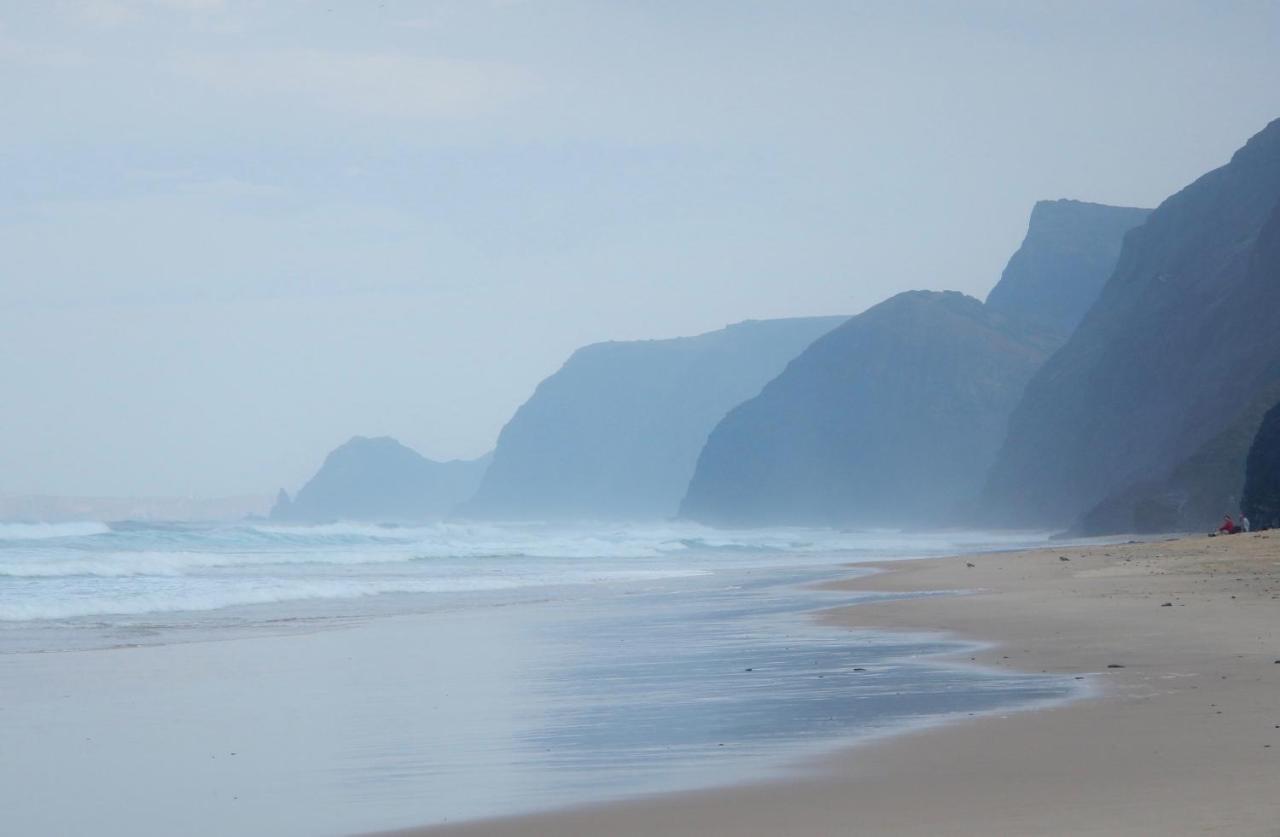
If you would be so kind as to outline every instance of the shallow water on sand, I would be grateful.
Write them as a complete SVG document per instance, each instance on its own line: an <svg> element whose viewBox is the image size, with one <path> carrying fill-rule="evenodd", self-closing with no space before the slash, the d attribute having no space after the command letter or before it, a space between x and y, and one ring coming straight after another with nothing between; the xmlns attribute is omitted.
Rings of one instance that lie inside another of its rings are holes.
<svg viewBox="0 0 1280 837"><path fill-rule="evenodd" d="M995 711L1070 698L1078 686L1068 679L937 664L929 655L964 647L932 637L850 632L818 625L811 611L861 597L814 590L811 583L849 573L840 562L989 546L981 534L918 540L881 533L763 533L703 540L615 528L503 560L519 584L287 599L189 611L86 613L55 619L8 620L0 631L0 806L6 833L209 834L335 834L518 812L780 775L803 757L864 738L968 713ZM290 583L301 565L316 579L358 581L382 572L401 588L424 587L442 577L495 576L493 556L445 555L434 561L399 557L421 548L422 533L400 534L419 544L271 547L267 557L225 559L225 553L250 554L243 543L185 560L176 585L236 574L238 590L279 569ZM111 587L130 555L79 554L64 542L53 570L98 560L103 585L80 602L135 602L140 585ZM41 558L29 539L8 566L29 569ZM291 560L305 550L327 554L321 561Z"/></svg>

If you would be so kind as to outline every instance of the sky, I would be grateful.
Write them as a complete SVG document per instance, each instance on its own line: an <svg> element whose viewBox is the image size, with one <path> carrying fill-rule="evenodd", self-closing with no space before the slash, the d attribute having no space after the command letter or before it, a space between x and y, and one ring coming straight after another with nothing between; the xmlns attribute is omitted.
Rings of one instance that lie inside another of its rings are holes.
<svg viewBox="0 0 1280 837"><path fill-rule="evenodd" d="M750 0L611 2L324 0L0 0L0 493L117 496L215 496L296 490L331 449L353 435L392 435L433 459L483 455L514 410L579 346L596 341L695 335L742 319L856 313L899 291L931 287L985 296L1023 235L1033 202L1060 197L1150 207L1229 156L1280 112L1280 0L1261 2L757 2Z"/></svg>

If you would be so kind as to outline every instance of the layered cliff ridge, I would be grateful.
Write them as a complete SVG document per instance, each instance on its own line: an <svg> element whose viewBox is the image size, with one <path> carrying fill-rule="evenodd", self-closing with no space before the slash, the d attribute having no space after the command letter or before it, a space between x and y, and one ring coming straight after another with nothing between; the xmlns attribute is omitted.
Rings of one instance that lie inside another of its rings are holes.
<svg viewBox="0 0 1280 837"><path fill-rule="evenodd" d="M1280 333L1274 313L1280 309L1280 123L1278 119L1249 141L1225 166L1210 172L1164 202L1125 242L1114 274L1068 343L1036 374L1010 420L1009 432L984 493L984 505L990 518L1040 526L1076 525L1084 533L1205 529L1238 505L1245 457L1264 410L1280 396Z"/></svg>
<svg viewBox="0 0 1280 837"><path fill-rule="evenodd" d="M730 408L753 396L791 360L817 338L844 322L843 316L745 322L699 336L674 339L600 343L577 350L557 373L544 380L501 432L491 464L474 498L461 509L468 516L507 519L654 519L674 515L708 433Z"/></svg>
<svg viewBox="0 0 1280 837"><path fill-rule="evenodd" d="M441 519L451 514L458 504L475 493L490 458L439 462L428 459L389 437L370 438L356 436L330 453L319 470L292 499L282 490L270 515L273 520L295 522L327 522L339 520L394 523L419 522Z"/></svg>
<svg viewBox="0 0 1280 837"><path fill-rule="evenodd" d="M1266 413L1252 442L1246 459L1246 473L1241 508L1255 529L1280 528L1280 401Z"/></svg>
<svg viewBox="0 0 1280 837"><path fill-rule="evenodd" d="M953 522L973 504L1004 434L1008 416L1026 383L1086 311L1111 271L1125 233L1144 220L1148 211L1069 201L1039 202L1033 210L1026 237L985 304L956 292L908 292L875 306L814 343L755 398L735 408L713 432L702 453L681 510L682 516L718 525L841 524L927 526Z"/></svg>

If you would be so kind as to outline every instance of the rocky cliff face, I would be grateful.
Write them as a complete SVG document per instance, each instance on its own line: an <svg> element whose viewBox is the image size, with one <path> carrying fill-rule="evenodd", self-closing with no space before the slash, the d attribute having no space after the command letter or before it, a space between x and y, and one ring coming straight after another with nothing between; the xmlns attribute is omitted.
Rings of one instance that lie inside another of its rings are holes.
<svg viewBox="0 0 1280 837"><path fill-rule="evenodd" d="M1095 301L1115 266L1126 233L1144 222L1151 209L1116 207L1070 200L1039 201L1033 209L1025 239L1008 263L999 282L988 295L986 303L993 311L1058 332L1066 339Z"/></svg>
<svg viewBox="0 0 1280 837"><path fill-rule="evenodd" d="M338 520L382 522L418 522L439 519L449 515L458 504L473 494L488 464L488 457L467 461L438 462L427 459L389 437L370 438L354 437L328 455L318 473L301 488L292 500L282 490L271 513L272 520L304 522L326 522Z"/></svg>
<svg viewBox="0 0 1280 837"><path fill-rule="evenodd" d="M1267 412L1251 445L1247 456L1246 475L1243 491L1242 511L1247 515L1254 529L1280 528L1280 401Z"/></svg>
<svg viewBox="0 0 1280 837"><path fill-rule="evenodd" d="M1280 308L1280 123L1279 119L1249 141L1226 166L1209 173L1167 200L1125 242L1114 274L1070 340L1035 376L1010 421L1009 433L984 494L988 516L1027 525L1063 526L1078 520L1089 533L1165 529L1204 529L1237 503L1244 455L1266 403L1273 402L1280 377L1280 333L1275 314Z"/></svg>
<svg viewBox="0 0 1280 837"><path fill-rule="evenodd" d="M842 316L746 322L700 336L665 340L602 343L579 349L556 374L544 380L501 432L492 463L474 499L462 508L468 516L508 519L636 519L669 517L675 513L708 433L730 408L752 396L811 342L844 321Z"/></svg>
<svg viewBox="0 0 1280 837"><path fill-rule="evenodd" d="M973 496L1002 438L1006 419L1026 382L1057 343L1054 333L1021 324L984 307L979 301L955 292L907 292L866 311L818 341L795 360L759 396L737 407L716 427L703 450L681 510L682 516L719 525L816 524L844 523L930 525L955 512L958 499Z"/></svg>
<svg viewBox="0 0 1280 837"><path fill-rule="evenodd" d="M933 525L951 522L974 501L1004 434L1007 418L1028 380L1089 306L1110 273L1125 233L1144 219L1148 211L1069 201L1038 202L1032 213L1026 237L985 304L956 293L905 293L865 312L813 344L759 395L731 412L709 438L681 509L684 516L720 524L762 525L771 523Z"/></svg>

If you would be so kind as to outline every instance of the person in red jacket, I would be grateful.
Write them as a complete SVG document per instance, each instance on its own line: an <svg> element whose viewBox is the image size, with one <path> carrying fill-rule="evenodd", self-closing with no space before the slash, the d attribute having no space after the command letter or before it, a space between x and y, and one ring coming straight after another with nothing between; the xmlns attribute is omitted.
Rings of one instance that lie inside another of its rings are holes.
<svg viewBox="0 0 1280 837"><path fill-rule="evenodd" d="M1224 518L1222 525L1218 529L1218 533L1232 534L1238 531L1237 527L1232 518L1228 513Z"/></svg>

